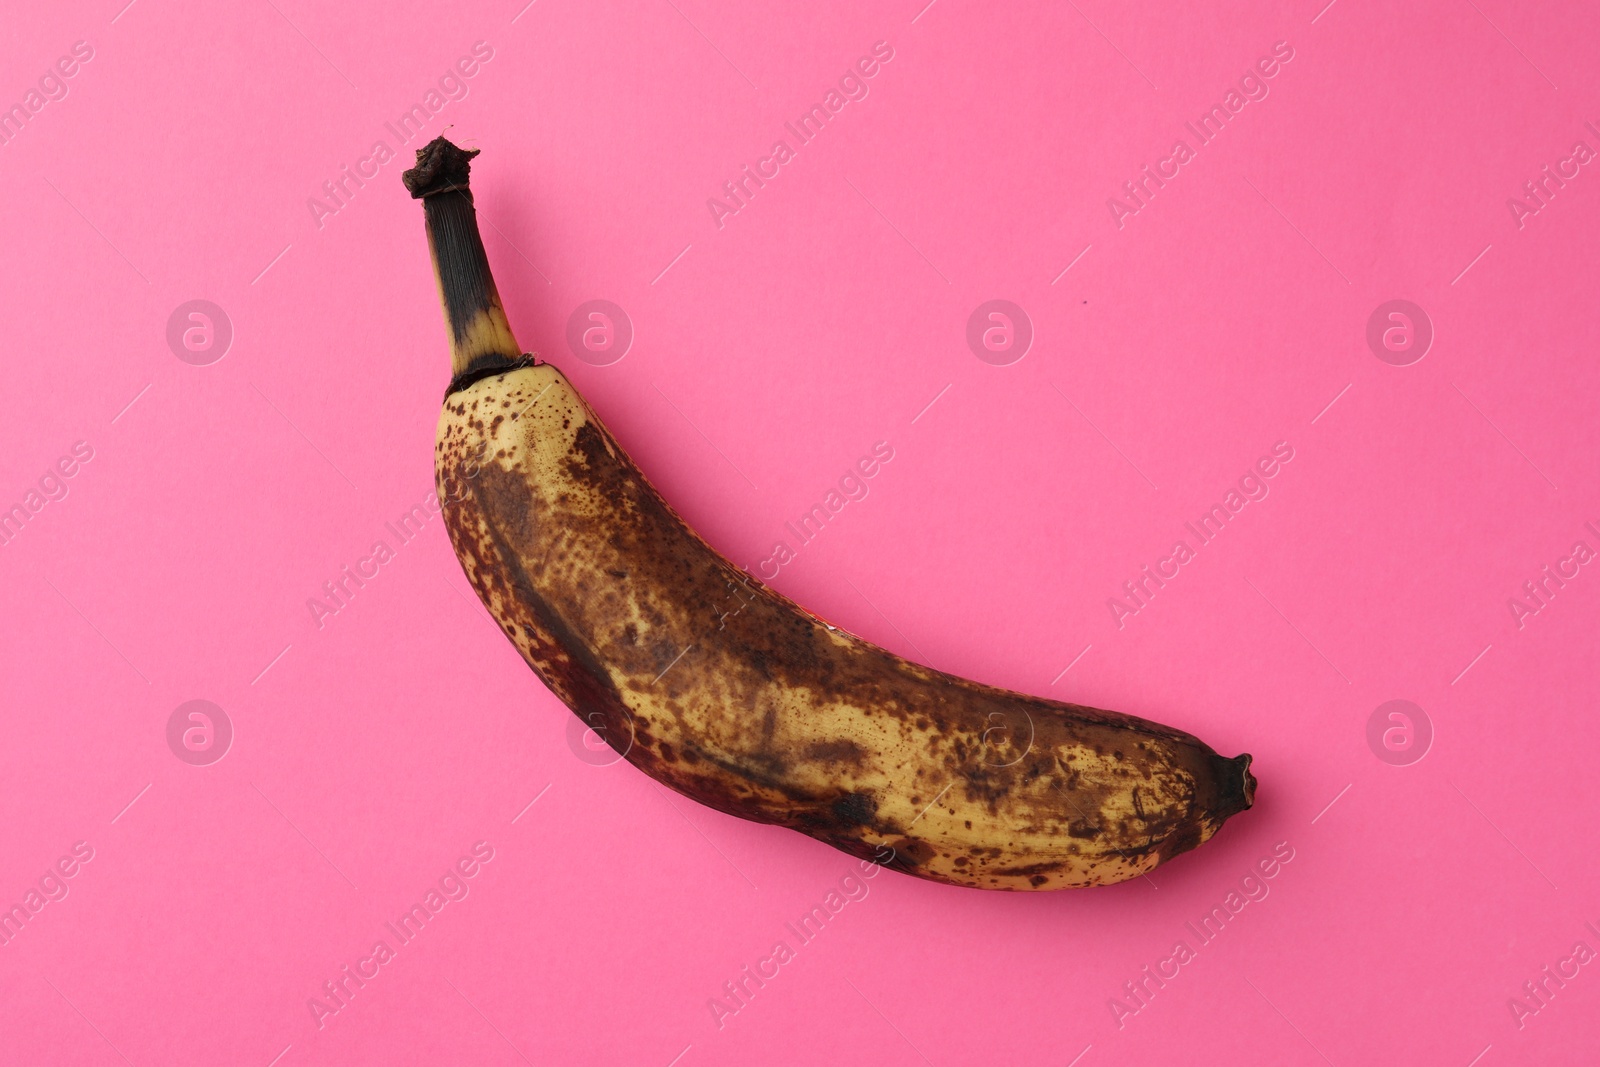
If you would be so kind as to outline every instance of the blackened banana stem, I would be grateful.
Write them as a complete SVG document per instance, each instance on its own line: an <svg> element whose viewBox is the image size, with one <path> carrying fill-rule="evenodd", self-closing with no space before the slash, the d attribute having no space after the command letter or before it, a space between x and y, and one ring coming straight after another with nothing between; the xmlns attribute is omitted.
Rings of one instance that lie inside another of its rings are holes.
<svg viewBox="0 0 1600 1067"><path fill-rule="evenodd" d="M441 136L417 152L417 166L401 176L412 196L424 201L425 223L434 271L451 344L452 380L458 382L526 362L507 319L486 258L468 180L469 163L479 150L463 150Z"/></svg>

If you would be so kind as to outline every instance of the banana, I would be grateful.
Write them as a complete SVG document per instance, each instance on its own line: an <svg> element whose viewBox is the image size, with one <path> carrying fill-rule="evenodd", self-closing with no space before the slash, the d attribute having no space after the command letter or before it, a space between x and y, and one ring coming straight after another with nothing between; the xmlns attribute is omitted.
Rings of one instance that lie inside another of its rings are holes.
<svg viewBox="0 0 1600 1067"><path fill-rule="evenodd" d="M1227 760L1190 734L1131 716L1011 692L919 666L825 622L720 556L665 502L564 375L517 346L490 275L468 183L471 153L439 138L421 150L404 183L423 202L431 251L452 349L452 379L437 426L436 482L452 544L468 579L504 632L546 686L639 770L685 796L732 815L791 828L849 853L919 877L962 886L1012 891L1107 885L1141 875L1209 839L1229 816L1252 806L1255 787L1248 754Z"/></svg>

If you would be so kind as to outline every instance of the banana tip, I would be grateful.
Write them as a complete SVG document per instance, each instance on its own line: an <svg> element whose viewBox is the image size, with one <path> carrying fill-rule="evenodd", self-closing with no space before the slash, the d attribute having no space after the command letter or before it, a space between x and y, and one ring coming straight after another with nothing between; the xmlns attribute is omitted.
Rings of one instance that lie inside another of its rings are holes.
<svg viewBox="0 0 1600 1067"><path fill-rule="evenodd" d="M1252 759L1251 754L1243 754L1229 761L1238 772L1237 795L1239 806L1238 810L1247 810L1252 807L1254 803L1257 781L1249 770Z"/></svg>

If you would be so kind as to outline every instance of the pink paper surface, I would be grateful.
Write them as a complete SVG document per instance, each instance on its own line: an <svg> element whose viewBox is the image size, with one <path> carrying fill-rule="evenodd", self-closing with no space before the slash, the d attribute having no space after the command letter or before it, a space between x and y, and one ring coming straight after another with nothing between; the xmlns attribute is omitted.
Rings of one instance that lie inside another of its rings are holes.
<svg viewBox="0 0 1600 1067"><path fill-rule="evenodd" d="M0 507L22 506L0 545L5 741L0 747L0 903L23 907L0 948L4 1064L1106 1064L1548 1064L1590 1062L1600 1027L1600 862L1593 847L1600 527L1595 241L1600 230L1600 9L1578 3L1428 2L897 4L196 2L99 0L87 5L14 5L4 14L0 212ZM882 871L803 945L788 929L857 866L818 842L697 807L588 744L478 606L427 503L447 353L417 205L398 180L416 147L443 129L483 153L473 175L490 258L518 337L569 375L668 498L719 550L829 620L908 657L994 684L1148 716L1255 759L1259 802L1198 851L1118 887L1041 895L977 893ZM894 457L808 544L786 529L880 441ZM312 603L382 540L390 557L336 613ZM408 943L389 928L442 881L453 896ZM611 301L612 349L572 351L593 300ZM737 1001L726 992L782 940L794 957ZM1228 520L1210 542L1189 529L1215 504ZM816 104L827 121L805 141L791 127Z"/></svg>

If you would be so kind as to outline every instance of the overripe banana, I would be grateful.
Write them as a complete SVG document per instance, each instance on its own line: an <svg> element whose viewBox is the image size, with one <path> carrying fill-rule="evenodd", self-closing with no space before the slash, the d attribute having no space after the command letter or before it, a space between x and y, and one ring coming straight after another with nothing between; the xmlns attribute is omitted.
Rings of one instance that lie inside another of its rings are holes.
<svg viewBox="0 0 1600 1067"><path fill-rule="evenodd" d="M924 878L965 886L1023 890L1108 884L1134 877L1210 838L1228 817L1251 806L1255 787L1248 754L1228 760L1191 735L1134 717L1001 690L914 664L824 622L730 563L693 532L659 495L559 369L523 354L510 329L488 268L468 185L469 153L440 138L421 150L404 183L424 204L428 237L452 349L452 378L438 425L435 476L450 536L466 575L501 628L544 683L638 769L686 796L733 815L792 828L848 852Z"/></svg>

